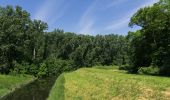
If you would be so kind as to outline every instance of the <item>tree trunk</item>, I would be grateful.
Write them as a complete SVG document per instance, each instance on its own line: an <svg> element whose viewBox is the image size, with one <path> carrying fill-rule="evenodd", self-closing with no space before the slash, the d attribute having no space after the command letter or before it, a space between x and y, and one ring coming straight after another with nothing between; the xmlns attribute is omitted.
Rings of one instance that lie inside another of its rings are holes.
<svg viewBox="0 0 170 100"><path fill-rule="evenodd" d="M33 54L33 61L35 58L36 52L34 47Z"/></svg>

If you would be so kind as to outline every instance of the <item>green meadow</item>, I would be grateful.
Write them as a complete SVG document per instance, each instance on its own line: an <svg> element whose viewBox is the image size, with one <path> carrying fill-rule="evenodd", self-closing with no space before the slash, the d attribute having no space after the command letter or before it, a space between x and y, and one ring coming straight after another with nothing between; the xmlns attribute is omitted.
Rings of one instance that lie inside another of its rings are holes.
<svg viewBox="0 0 170 100"><path fill-rule="evenodd" d="M102 69L102 67L98 66L99 67L89 68L84 68L68 73L64 73L57 79L55 84L52 89L50 94L48 100L59 100L57 99L64 100L114 100L169 100L170 98L170 78L166 77L151 76L143 75L129 74L125 71L121 71L111 67L107 67Z"/></svg>

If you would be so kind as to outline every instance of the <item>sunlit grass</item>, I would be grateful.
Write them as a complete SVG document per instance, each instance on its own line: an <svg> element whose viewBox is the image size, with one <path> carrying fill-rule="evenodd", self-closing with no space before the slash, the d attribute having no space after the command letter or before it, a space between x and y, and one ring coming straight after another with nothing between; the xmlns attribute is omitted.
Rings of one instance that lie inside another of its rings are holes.
<svg viewBox="0 0 170 100"><path fill-rule="evenodd" d="M0 98L9 93L12 91L13 91L17 88L21 87L21 86L30 82L34 80L35 78L33 76L27 75L23 75L25 76L21 75L14 76L6 75L0 75Z"/></svg>
<svg viewBox="0 0 170 100"><path fill-rule="evenodd" d="M63 92L65 100L170 100L170 78L166 77L162 77L152 76L141 75L127 74L127 73L123 71L119 71L113 68L107 69L109 68L105 69L94 67L96 68L83 68L76 71L70 73L66 73L61 76L64 77L63 85L64 84ZM55 88L55 86L54 86L52 91L53 95L57 95L61 88ZM59 80L55 83L58 84ZM52 98L55 99L57 100L57 98ZM48 99L51 100L53 100L52 99Z"/></svg>

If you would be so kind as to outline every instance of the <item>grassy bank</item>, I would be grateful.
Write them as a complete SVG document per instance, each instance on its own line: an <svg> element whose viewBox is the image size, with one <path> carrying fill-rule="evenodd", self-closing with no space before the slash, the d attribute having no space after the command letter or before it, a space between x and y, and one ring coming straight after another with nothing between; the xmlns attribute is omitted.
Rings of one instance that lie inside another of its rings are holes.
<svg viewBox="0 0 170 100"><path fill-rule="evenodd" d="M94 68L83 68L73 72L69 73L65 73L60 76L57 80L54 86L48 99L49 100L56 100L58 99L58 95L62 94L63 98L59 100L61 100L65 99L66 100L140 100L149 100L169 100L170 98L170 78L164 77L150 76L142 75L126 74L126 72L110 68L102 69L101 67L98 67Z"/></svg>
<svg viewBox="0 0 170 100"><path fill-rule="evenodd" d="M48 100L64 100L64 85L65 81L64 74L63 74L59 76L56 81L52 88L51 92L50 92Z"/></svg>
<svg viewBox="0 0 170 100"><path fill-rule="evenodd" d="M32 76L28 75L23 75L25 76L21 75L14 76L6 75L0 75L0 98L15 90L15 89L20 87L26 84L27 84L32 81L36 79Z"/></svg>

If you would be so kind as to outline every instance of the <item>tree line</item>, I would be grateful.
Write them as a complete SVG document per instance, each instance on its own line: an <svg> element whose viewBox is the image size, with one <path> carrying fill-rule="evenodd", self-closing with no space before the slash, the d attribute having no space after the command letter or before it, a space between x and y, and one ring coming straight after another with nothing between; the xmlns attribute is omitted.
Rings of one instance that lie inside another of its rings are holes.
<svg viewBox="0 0 170 100"><path fill-rule="evenodd" d="M152 6L147 7L139 9L132 17L129 26L132 26L136 25L141 27L141 29L135 32L129 32L127 38L129 38L130 46L130 60L131 70L132 68L134 72L136 72L140 70L146 73L151 72L149 73L153 74L170 75L170 1L168 0L161 0L157 3L156 3Z"/></svg>
<svg viewBox="0 0 170 100"><path fill-rule="evenodd" d="M83 67L90 67L96 65L108 65L115 64L120 65L126 62L124 54L123 54L126 48L123 45L127 43L125 37L126 36L112 35L106 35L104 36L100 35L94 36L82 35L78 35L74 33L66 32L62 30L57 29L51 32L43 32L48 28L47 24L39 20L30 20L30 14L21 8L22 7L16 6L15 8L11 6L6 7L1 7L0 10L0 65L0 69L1 73L7 73L5 74L11 73L15 74L16 73L23 73L36 75L40 76L60 73L64 71L74 70Z"/></svg>
<svg viewBox="0 0 170 100"><path fill-rule="evenodd" d="M139 9L132 17L129 26L133 26L136 25L141 27L141 29L135 32L129 32L127 36L116 35L112 34L108 35L95 35L97 36L84 35L68 32L64 32L63 30L57 29L51 32L44 32L49 27L46 23L39 20L31 20L29 13L18 6L14 7L10 6L4 7L0 7L0 72L6 74L31 74L39 77L62 73L64 71L68 71L75 70L82 67L91 67L95 65L116 65L120 66L120 69L125 69L131 72L136 73L140 73L158 75L170 75L170 27L170 19L169 21L170 13L170 2L167 0L161 0L152 6L147 7Z"/></svg>

